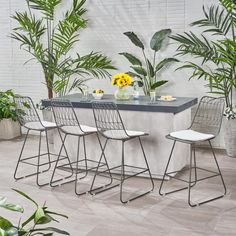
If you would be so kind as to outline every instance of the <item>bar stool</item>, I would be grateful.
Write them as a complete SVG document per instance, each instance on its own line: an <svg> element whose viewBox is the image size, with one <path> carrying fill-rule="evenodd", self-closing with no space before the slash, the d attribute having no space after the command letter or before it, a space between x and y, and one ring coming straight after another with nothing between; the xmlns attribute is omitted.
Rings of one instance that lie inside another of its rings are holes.
<svg viewBox="0 0 236 236"><path fill-rule="evenodd" d="M50 155L56 155L50 152L49 148L48 135L48 131L57 128L56 123L41 120L36 109L32 100L30 97L22 96L15 96L14 99L15 104L16 104L18 119L21 125L27 130L26 134L21 151L19 156L15 170L14 175L15 180L18 180L36 175L36 184L40 187L44 186L49 184L49 182L43 184L39 183L39 178L40 174L48 171L51 167L52 159L51 161ZM39 139L38 154L34 156L26 157L22 158L23 153L28 136L31 131L35 131L39 132ZM21 163L36 167L36 171L31 174L26 175L22 176L17 176L18 169L20 163ZM42 134L45 131L46 136L47 153L41 153ZM48 160L45 162L41 163L41 157L46 155ZM33 159L37 159L36 163L32 163ZM45 165L47 168L42 170Z"/></svg>
<svg viewBox="0 0 236 236"><path fill-rule="evenodd" d="M90 193L94 195L110 189L120 185L120 200L122 203L126 203L143 196L151 192L154 188L154 184L145 153L141 140L140 138L149 134L143 132L126 130L124 126L123 122L116 104L112 102L93 102L92 104L95 121L97 129L99 134L106 139L103 147L102 148L102 154L99 161L94 177L91 187ZM151 189L146 192L134 197L130 198L126 200L123 199L123 185L126 179L140 175L146 172L148 173L151 184ZM99 171L100 163L103 154L105 156L105 151L107 144L109 140L114 140L122 142L122 150L121 165L108 169L104 171ZM143 155L146 164L145 168L141 167L133 166L125 164L125 142L137 138L139 142ZM120 183L101 190L98 190L101 188L93 188L95 180L98 175L103 175L108 171L114 170L121 167L121 175L120 179L118 179ZM125 167L130 167L139 171L133 175L126 176Z"/></svg>
<svg viewBox="0 0 236 236"><path fill-rule="evenodd" d="M90 189L86 191L78 191L78 181L83 179L87 176L89 171L95 170L97 166L89 167L88 163L94 164L98 164L98 162L94 160L87 158L85 137L89 135L97 135L97 128L89 126L80 124L79 120L72 105L70 101L66 99L62 99L58 98L59 99L52 99L51 104L53 112L55 122L56 122L62 143L59 152L57 160L52 174L50 183L51 187L56 187L68 183L75 182L75 194L79 196L88 193ZM65 145L66 139L69 135L73 136L78 137L77 148L77 153L75 161L70 161L70 159ZM63 170L68 171L68 165L71 172L71 176L76 175L72 180L61 182L59 178L59 180L54 180L54 177L57 170ZM68 156L69 164L59 164L61 160L61 154L64 148L67 158ZM84 157L80 159L80 147L82 138L83 145ZM107 164L106 158L104 155L104 162L100 162L100 167L106 166L108 169ZM79 168L79 164L84 164L83 167ZM79 178L78 175L83 173L83 176ZM101 148L100 141L99 143ZM75 168L72 166L75 165Z"/></svg>
<svg viewBox="0 0 236 236"><path fill-rule="evenodd" d="M159 190L159 194L163 196L169 194L177 192L183 190L188 189L188 204L193 207L221 198L226 195L226 188L221 171L218 164L214 150L212 146L211 142L219 133L221 126L224 109L224 99L216 98L205 96L200 100L195 116L189 129L172 132L165 137L174 141L170 154ZM220 176L224 191L222 195L212 198L196 203L192 203L191 198L191 192L192 188L197 184L195 183L211 178L216 177ZM179 173L184 170L168 172L168 168L170 163L175 146L176 142L180 142L190 144L190 150L189 175L189 180L187 181L175 176ZM214 160L217 168L217 172L215 171L209 170L202 168L196 166L196 160L195 147L198 143L204 141L208 142L213 155ZM166 177L172 178L188 183L188 186L183 188L178 189L163 193L162 194L162 189L164 181ZM210 173L211 175L206 177L198 178L197 169ZM192 179L192 170L194 170L194 179Z"/></svg>

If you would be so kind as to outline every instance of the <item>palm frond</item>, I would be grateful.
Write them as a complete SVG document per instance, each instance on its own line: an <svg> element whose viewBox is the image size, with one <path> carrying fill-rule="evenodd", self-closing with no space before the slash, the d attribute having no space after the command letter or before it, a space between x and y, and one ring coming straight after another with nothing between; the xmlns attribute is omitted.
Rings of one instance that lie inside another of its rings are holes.
<svg viewBox="0 0 236 236"><path fill-rule="evenodd" d="M232 25L231 13L225 11L225 9L221 9L219 8L221 7L212 5L209 9L208 13L203 5L203 10L205 17L205 19L202 19L191 23L191 26L207 27L207 29L203 31L204 33L209 32L213 33L213 35L227 35Z"/></svg>
<svg viewBox="0 0 236 236"><path fill-rule="evenodd" d="M79 2L78 0L74 0L72 9L68 10L65 14L65 18L61 21L60 21L52 39L54 46L54 51L56 55L57 58L59 58L67 53L79 39L78 38L79 34L77 33L79 29L87 27L86 26L87 20L84 19L83 16L86 12L86 9L83 8L83 4L85 3L85 0L83 0Z"/></svg>
<svg viewBox="0 0 236 236"><path fill-rule="evenodd" d="M20 26L13 29L14 32L19 32L21 31L29 34L33 37L39 38L44 34L46 29L44 25L43 26L43 21L42 19L38 20L37 21L35 15L33 15L29 16L27 12L22 12L24 13L18 12L16 12L14 16L11 17L18 22L19 25Z"/></svg>
<svg viewBox="0 0 236 236"><path fill-rule="evenodd" d="M236 9L236 0L219 0L219 1L225 8L225 10L226 8L228 12L231 12Z"/></svg>
<svg viewBox="0 0 236 236"><path fill-rule="evenodd" d="M113 70L117 69L115 67L111 65L111 60L107 57L99 53L95 52L91 52L90 54L83 56L79 56L81 55L77 54L77 57L73 62L75 66L75 73L79 74L80 73L87 73L97 78L105 78L110 76L109 70Z"/></svg>
<svg viewBox="0 0 236 236"><path fill-rule="evenodd" d="M32 0L28 0L30 8L41 11L44 16L49 19L52 20L54 16L54 12L57 5L58 6L61 2L63 0Z"/></svg>
<svg viewBox="0 0 236 236"><path fill-rule="evenodd" d="M169 37L176 41L180 44L177 49L177 55L183 56L184 55L191 55L197 58L202 58L202 64L210 60L214 61L216 60L214 59L218 57L218 53L215 46L213 42L208 40L204 35L201 35L201 37L197 37L193 32L188 33L186 31L183 35L179 34Z"/></svg>

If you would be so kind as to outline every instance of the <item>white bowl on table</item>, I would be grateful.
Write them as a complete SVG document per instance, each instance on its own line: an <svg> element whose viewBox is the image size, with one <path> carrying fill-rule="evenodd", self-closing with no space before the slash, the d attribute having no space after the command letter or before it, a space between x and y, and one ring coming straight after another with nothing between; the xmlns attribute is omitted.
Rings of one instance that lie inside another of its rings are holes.
<svg viewBox="0 0 236 236"><path fill-rule="evenodd" d="M101 100L104 94L102 93L92 93L92 97L93 96L95 100Z"/></svg>

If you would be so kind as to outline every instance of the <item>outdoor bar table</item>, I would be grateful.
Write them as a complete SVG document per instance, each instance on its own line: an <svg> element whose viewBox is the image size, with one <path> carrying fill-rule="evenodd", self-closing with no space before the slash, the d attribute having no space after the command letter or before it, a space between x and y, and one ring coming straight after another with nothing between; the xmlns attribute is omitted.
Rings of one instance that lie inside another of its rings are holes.
<svg viewBox="0 0 236 236"><path fill-rule="evenodd" d="M172 144L172 141L165 138L166 135L174 131L189 128L191 121L191 107L197 104L197 98L179 97L173 101L157 101L153 103L150 103L150 97L142 96L137 100L132 99L125 101L119 101L115 100L113 95L107 95L105 94L100 102L103 102L111 101L116 103L119 109L126 128L128 130L144 131L150 135L142 138L146 154L153 177L158 178L162 177L168 159ZM81 94L73 94L62 97L70 100L77 114L81 124L86 125L95 126L92 108L93 97L90 95L87 100L83 100ZM178 143L174 153L177 157L171 159L173 160L169 167L169 172L182 169L187 164L190 150L187 144ZM144 166L143 160L140 156L142 153L138 144L138 140L134 139L125 144L125 156L126 164ZM111 166L119 165L121 160L121 149L120 147L121 143L111 141L108 142L105 154ZM91 159L97 160L100 157L101 151L96 135L86 138L87 156ZM69 136L66 143L67 149L72 159L75 160L77 149L77 141L74 136ZM55 131L54 136L54 144L55 150L59 150L61 143L59 136ZM42 105L46 107L50 106L50 100L43 100ZM81 149L81 153L83 153L83 149Z"/></svg>

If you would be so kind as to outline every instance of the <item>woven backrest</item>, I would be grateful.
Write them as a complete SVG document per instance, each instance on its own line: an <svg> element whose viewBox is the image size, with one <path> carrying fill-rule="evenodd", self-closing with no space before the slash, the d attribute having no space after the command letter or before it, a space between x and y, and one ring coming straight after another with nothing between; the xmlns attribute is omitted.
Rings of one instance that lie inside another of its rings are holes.
<svg viewBox="0 0 236 236"><path fill-rule="evenodd" d="M124 136L124 137L128 136L125 130L124 125L119 112L116 104L112 102L93 102L92 105L95 120L96 126L99 132L103 133L106 131L119 131L119 136Z"/></svg>
<svg viewBox="0 0 236 236"><path fill-rule="evenodd" d="M224 110L224 99L211 97L209 96L204 96L200 101L195 115L190 128L193 130L200 132L211 134L215 135L214 136L218 135L219 132L221 127Z"/></svg>
<svg viewBox="0 0 236 236"><path fill-rule="evenodd" d="M15 105L16 103L16 107L18 118L18 119L21 125L23 125L29 122L41 122L39 116L32 100L30 97L22 96L15 96L14 99Z"/></svg>
<svg viewBox="0 0 236 236"><path fill-rule="evenodd" d="M63 99L57 98L51 100L51 104L55 121L58 126L80 126L79 123L78 119L74 110L73 106L69 100L67 99Z"/></svg>

